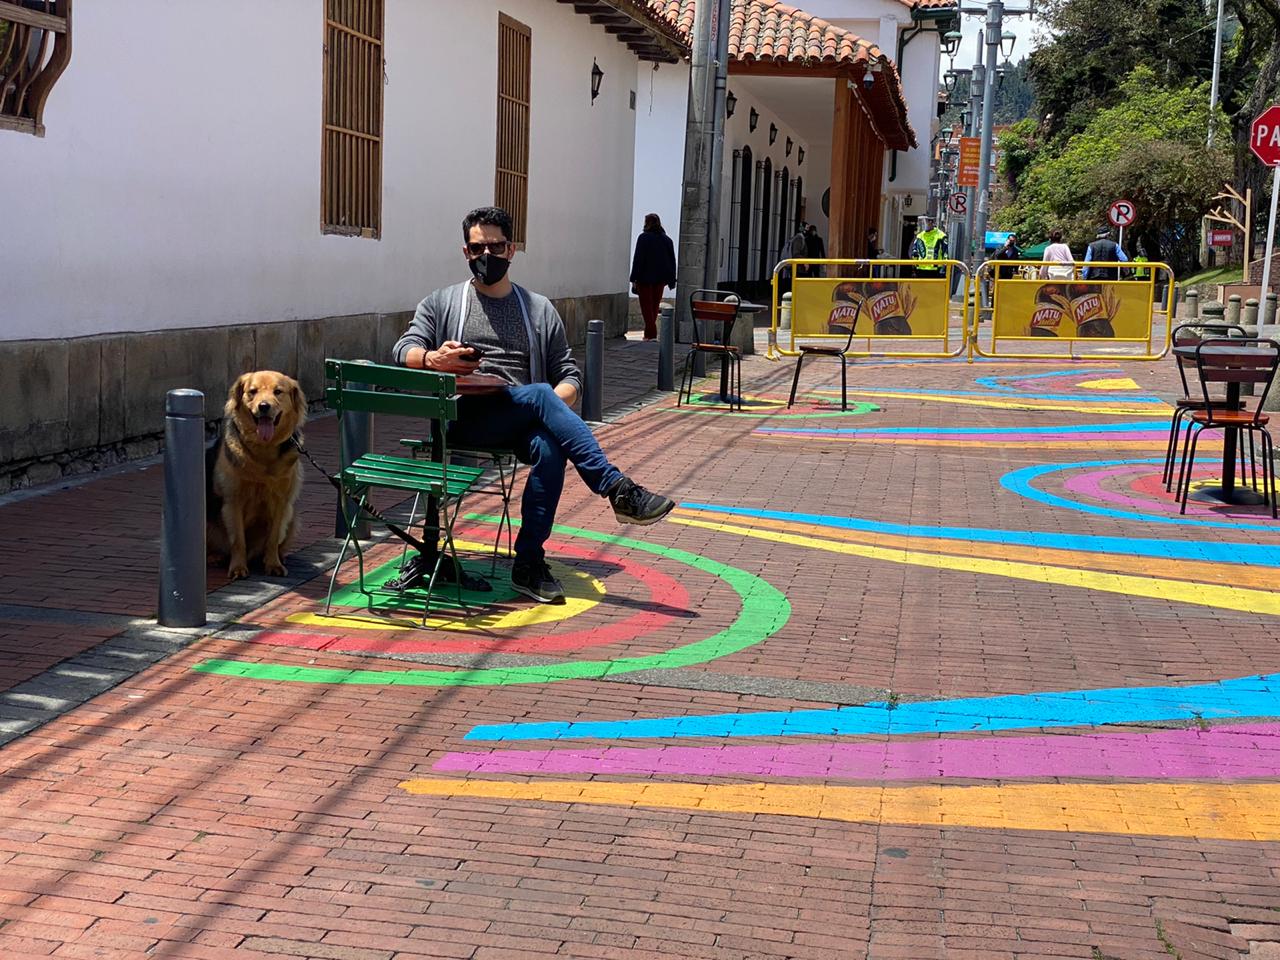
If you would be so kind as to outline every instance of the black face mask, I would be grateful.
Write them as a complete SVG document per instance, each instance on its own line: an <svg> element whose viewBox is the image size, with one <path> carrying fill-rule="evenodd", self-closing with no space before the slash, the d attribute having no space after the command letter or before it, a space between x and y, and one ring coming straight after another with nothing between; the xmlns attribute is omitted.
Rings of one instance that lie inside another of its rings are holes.
<svg viewBox="0 0 1280 960"><path fill-rule="evenodd" d="M491 286L499 282L506 276L510 263L510 259L496 256L487 252L469 261L469 266L477 282L486 286Z"/></svg>

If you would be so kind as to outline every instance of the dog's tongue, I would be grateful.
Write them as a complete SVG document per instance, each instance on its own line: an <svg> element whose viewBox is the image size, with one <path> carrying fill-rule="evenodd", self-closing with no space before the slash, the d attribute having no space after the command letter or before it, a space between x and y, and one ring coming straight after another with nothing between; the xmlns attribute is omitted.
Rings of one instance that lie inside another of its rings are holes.
<svg viewBox="0 0 1280 960"><path fill-rule="evenodd" d="M261 441L265 443L271 440L275 431L275 424L273 418L267 418L257 419L257 432Z"/></svg>

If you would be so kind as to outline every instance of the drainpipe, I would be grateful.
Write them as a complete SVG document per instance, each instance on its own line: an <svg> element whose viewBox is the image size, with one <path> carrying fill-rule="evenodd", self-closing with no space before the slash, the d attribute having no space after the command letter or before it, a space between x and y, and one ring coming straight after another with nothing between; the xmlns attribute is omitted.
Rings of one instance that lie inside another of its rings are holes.
<svg viewBox="0 0 1280 960"><path fill-rule="evenodd" d="M915 25L913 29L904 32L898 37L896 64L900 78L903 74L903 59L906 47L914 37L925 31L924 22L930 22L937 25L930 32L942 34L948 29L959 26L959 20L955 11L949 8L937 9L923 9L916 7L911 10L912 21ZM899 151L895 150L891 152L891 163L888 182L893 183L896 179L898 157Z"/></svg>

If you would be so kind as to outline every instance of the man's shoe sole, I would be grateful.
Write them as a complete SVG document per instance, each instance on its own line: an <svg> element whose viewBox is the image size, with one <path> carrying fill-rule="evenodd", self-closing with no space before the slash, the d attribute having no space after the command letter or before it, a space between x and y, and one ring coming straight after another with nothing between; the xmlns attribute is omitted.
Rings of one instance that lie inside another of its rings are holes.
<svg viewBox="0 0 1280 960"><path fill-rule="evenodd" d="M539 595L534 589L517 583L512 581L512 588L517 592L537 602L546 604L557 605L563 605L566 601L565 596L561 594L550 596Z"/></svg>
<svg viewBox="0 0 1280 960"><path fill-rule="evenodd" d="M663 520L674 508L675 504L673 501L666 509L659 514L649 518L640 518L628 516L615 511L615 518L621 523L644 526L654 524Z"/></svg>

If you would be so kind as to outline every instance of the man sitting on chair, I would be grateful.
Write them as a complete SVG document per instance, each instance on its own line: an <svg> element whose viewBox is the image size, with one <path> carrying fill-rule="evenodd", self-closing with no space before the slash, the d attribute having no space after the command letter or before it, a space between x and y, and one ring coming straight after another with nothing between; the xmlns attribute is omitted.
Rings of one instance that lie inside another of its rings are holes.
<svg viewBox="0 0 1280 960"><path fill-rule="evenodd" d="M510 449L530 467L522 498L521 527L516 539L512 584L517 591L542 603L564 603L564 591L546 565L544 545L550 535L562 489L566 462L572 462L589 490L609 498L619 522L646 525L662 520L675 504L635 483L609 462L586 423L570 407L581 389L581 375L569 349L563 322L549 299L513 284L506 274L515 251L510 214L499 207L482 207L469 212L463 221L464 251L473 279L434 291L419 304L411 324L394 347L394 360L405 367L462 375L479 371L499 376L510 385L493 393L463 396L448 436L451 446ZM435 560L416 555L402 570L396 585L403 587L422 581ZM447 579L462 575L446 563L440 573ZM472 345L480 351L482 359L475 358Z"/></svg>

